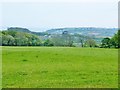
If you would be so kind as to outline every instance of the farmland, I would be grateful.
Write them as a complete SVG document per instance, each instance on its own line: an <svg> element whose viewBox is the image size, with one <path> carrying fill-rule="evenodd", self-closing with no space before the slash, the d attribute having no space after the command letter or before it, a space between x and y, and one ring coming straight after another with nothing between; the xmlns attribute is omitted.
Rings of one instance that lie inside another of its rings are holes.
<svg viewBox="0 0 120 90"><path fill-rule="evenodd" d="M2 83L2 87L5 88L117 88L118 86L118 51L117 49L113 49L93 48L88 48L68 47L2 47L2 76L3 74Z"/></svg>

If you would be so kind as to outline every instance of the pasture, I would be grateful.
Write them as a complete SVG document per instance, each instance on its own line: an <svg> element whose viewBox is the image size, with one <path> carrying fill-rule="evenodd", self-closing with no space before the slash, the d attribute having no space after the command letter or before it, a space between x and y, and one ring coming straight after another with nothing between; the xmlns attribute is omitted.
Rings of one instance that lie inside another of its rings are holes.
<svg viewBox="0 0 120 90"><path fill-rule="evenodd" d="M3 74L2 83L2 87L5 88L117 88L118 86L118 50L116 49L112 49L92 48L87 48L67 47L2 47L2 76Z"/></svg>

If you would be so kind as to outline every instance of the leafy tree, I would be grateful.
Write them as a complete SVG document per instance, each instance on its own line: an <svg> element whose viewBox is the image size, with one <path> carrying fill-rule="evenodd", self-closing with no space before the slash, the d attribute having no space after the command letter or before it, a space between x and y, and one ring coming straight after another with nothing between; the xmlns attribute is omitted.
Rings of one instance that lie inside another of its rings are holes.
<svg viewBox="0 0 120 90"><path fill-rule="evenodd" d="M68 46L72 47L73 45L73 36L69 34L68 37Z"/></svg>
<svg viewBox="0 0 120 90"><path fill-rule="evenodd" d="M39 36L33 35L32 36L31 41L33 46L37 46L41 44L40 38L37 37Z"/></svg>
<svg viewBox="0 0 120 90"><path fill-rule="evenodd" d="M63 32L66 34L62 34L62 39L63 43L62 41L63 45L64 46L70 46L70 48L73 44L72 34L71 36L70 34Z"/></svg>
<svg viewBox="0 0 120 90"><path fill-rule="evenodd" d="M85 43L85 46L91 47L95 47L96 46L96 42L92 39L87 39Z"/></svg>
<svg viewBox="0 0 120 90"><path fill-rule="evenodd" d="M112 44L115 48L120 48L120 30L118 30L118 32L113 36L111 40Z"/></svg>
<svg viewBox="0 0 120 90"><path fill-rule="evenodd" d="M14 44L14 38L10 35L2 35L2 45L9 46L10 46Z"/></svg>
<svg viewBox="0 0 120 90"><path fill-rule="evenodd" d="M51 38L52 43L53 41L54 46L64 46L65 41L64 43L64 37L63 39L62 35L52 35Z"/></svg>
<svg viewBox="0 0 120 90"><path fill-rule="evenodd" d="M52 35L51 38L52 43L53 41L54 46L70 46L70 48L73 44L73 39L71 35L69 34L56 35L58 34L54 35Z"/></svg>
<svg viewBox="0 0 120 90"><path fill-rule="evenodd" d="M25 37L23 33L18 32L17 34L16 32L15 39L15 45L20 46L25 46L26 41L27 43L27 38Z"/></svg>
<svg viewBox="0 0 120 90"><path fill-rule="evenodd" d="M120 30L118 30L118 48L120 48Z"/></svg>
<svg viewBox="0 0 120 90"><path fill-rule="evenodd" d="M8 43L9 47L10 46L14 45L15 40L13 36L9 35L7 35L8 40L9 38Z"/></svg>
<svg viewBox="0 0 120 90"><path fill-rule="evenodd" d="M1 33L2 37L2 45L7 45L12 46L10 45L23 46L29 46L27 45L31 46L34 46L41 45L41 41L39 37L35 35L29 33L19 32L11 30L7 31L6 29L6 31L2 31Z"/></svg>
<svg viewBox="0 0 120 90"><path fill-rule="evenodd" d="M110 38L106 37L108 38L104 38L101 42L102 42L101 47L106 48L110 48L111 44L110 46Z"/></svg>
<svg viewBox="0 0 120 90"><path fill-rule="evenodd" d="M0 32L0 46L2 46L2 35L3 35L1 31Z"/></svg>
<svg viewBox="0 0 120 90"><path fill-rule="evenodd" d="M85 47L84 46L85 41L89 38L86 36L84 36L79 34L75 34L74 38L75 37L77 37L77 43L80 43L81 47Z"/></svg>
<svg viewBox="0 0 120 90"><path fill-rule="evenodd" d="M6 30L1 32L3 33L1 34L8 35L8 31Z"/></svg>
<svg viewBox="0 0 120 90"><path fill-rule="evenodd" d="M53 42L49 39L47 39L46 41L45 39L44 46L54 46Z"/></svg>

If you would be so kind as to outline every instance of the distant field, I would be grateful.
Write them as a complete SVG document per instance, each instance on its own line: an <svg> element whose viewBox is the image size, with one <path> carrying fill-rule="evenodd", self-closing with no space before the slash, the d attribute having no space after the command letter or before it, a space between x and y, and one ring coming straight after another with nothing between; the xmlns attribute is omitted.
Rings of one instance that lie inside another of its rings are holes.
<svg viewBox="0 0 120 90"><path fill-rule="evenodd" d="M2 47L2 70L3 78L2 82L3 88L54 88L103 88L117 88L118 86L118 50L116 49L108 49L94 48L90 48L62 47Z"/></svg>

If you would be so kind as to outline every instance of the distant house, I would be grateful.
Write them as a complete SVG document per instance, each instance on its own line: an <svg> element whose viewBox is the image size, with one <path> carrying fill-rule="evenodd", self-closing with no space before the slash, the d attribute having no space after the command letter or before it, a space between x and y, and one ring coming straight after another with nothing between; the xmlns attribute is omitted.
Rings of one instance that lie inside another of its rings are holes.
<svg viewBox="0 0 120 90"><path fill-rule="evenodd" d="M68 31L63 31L62 34L68 34Z"/></svg>

